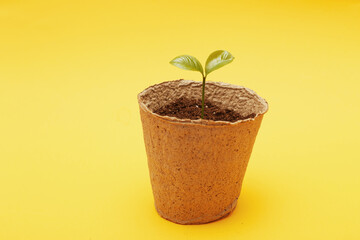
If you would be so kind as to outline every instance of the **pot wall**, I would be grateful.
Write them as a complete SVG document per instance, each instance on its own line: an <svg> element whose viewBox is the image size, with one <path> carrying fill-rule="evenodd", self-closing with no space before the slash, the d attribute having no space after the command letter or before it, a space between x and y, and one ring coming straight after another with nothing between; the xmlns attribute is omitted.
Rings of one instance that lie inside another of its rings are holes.
<svg viewBox="0 0 360 240"><path fill-rule="evenodd" d="M210 126L195 124L178 123L164 120L152 114L141 109L141 116L149 170L156 209L161 216L176 223L185 224L196 224L209 222L220 218L228 214L234 209L241 190L242 183L252 149L263 115L258 116L255 120L227 126Z"/></svg>

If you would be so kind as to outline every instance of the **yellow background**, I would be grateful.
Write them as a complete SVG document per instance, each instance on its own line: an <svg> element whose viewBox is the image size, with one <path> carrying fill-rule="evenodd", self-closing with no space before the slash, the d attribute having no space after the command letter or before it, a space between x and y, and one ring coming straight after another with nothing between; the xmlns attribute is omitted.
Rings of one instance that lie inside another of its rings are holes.
<svg viewBox="0 0 360 240"><path fill-rule="evenodd" d="M100 240L116 239L360 239L360 106L360 0L298 1L189 1L15 1L0 0L0 239L53 239ZM246 86L255 90L269 102L270 110L264 117L245 178L242 192L237 209L230 217L214 223L197 226L183 226L171 223L159 217L154 209L136 95L149 85L179 78L201 80L200 74L175 68L168 63L174 57L181 54L194 55L204 62L209 53L217 49L226 49L235 56L234 62L210 75L208 79Z"/></svg>

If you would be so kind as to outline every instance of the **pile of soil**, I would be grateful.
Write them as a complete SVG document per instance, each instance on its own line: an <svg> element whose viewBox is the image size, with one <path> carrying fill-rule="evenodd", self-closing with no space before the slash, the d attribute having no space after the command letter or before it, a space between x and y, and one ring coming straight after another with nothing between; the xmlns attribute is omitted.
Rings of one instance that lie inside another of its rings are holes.
<svg viewBox="0 0 360 240"><path fill-rule="evenodd" d="M154 111L154 113L164 116L176 117L180 119L190 119L195 120L200 118L201 114L201 100L192 100L185 98L180 98L175 101ZM242 120L255 117L255 114L251 114L246 116L244 116L232 110L226 109L220 108L222 107L216 105L211 102L205 100L204 119L208 120L219 121L224 121L235 122L239 120Z"/></svg>

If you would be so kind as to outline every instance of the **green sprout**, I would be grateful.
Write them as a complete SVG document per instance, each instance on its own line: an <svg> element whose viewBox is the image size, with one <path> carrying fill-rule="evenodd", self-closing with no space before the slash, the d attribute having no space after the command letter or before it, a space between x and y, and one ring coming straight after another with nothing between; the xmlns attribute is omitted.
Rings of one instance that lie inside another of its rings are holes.
<svg viewBox="0 0 360 240"><path fill-rule="evenodd" d="M169 62L171 64L182 69L194 71L199 71L202 75L202 100L201 119L205 118L204 117L205 97L205 82L207 75L213 71L222 67L233 61L234 57L228 52L224 50L217 50L209 55L205 65L205 73L202 66L200 62L195 57L188 55L182 55L175 58Z"/></svg>

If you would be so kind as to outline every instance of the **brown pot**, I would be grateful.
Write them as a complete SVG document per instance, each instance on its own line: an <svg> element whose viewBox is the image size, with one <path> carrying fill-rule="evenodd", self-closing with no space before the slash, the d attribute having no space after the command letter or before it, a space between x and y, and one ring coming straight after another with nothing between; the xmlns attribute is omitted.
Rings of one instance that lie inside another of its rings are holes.
<svg viewBox="0 0 360 240"><path fill-rule="evenodd" d="M205 101L209 101L245 115L255 114L254 118L233 122L221 121L180 119L156 114L153 111L160 107L168 104L181 97L193 99L201 99L201 82L185 80L176 80L154 85L144 90L138 95L144 138L153 193L157 212L164 218L179 224L198 224L210 222L224 217L234 210L239 196L244 176L256 136L264 114L268 109L267 102L250 89L234 85L217 82L206 82Z"/></svg>

